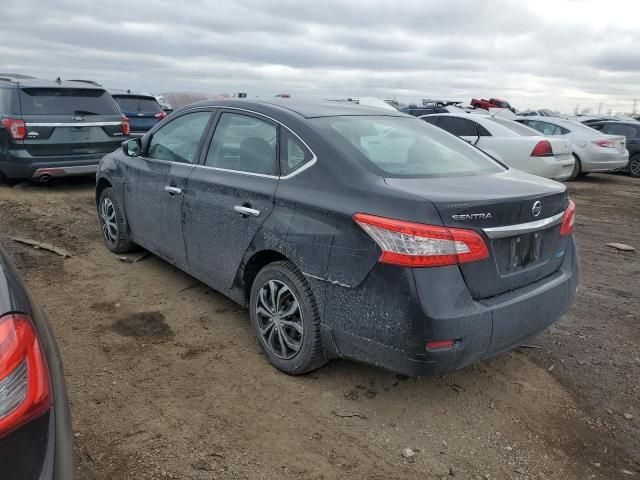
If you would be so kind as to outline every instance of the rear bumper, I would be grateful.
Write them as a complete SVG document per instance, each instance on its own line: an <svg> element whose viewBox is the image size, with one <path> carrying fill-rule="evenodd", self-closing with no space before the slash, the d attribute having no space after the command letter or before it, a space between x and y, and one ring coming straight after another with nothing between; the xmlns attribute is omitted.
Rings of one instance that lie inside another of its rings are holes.
<svg viewBox="0 0 640 480"><path fill-rule="evenodd" d="M382 267L387 270L381 275L371 272L373 277L352 292L334 293L338 287L325 286L323 326L331 332L332 347L336 356L354 359L413 376L441 374L512 349L538 334L561 317L573 303L579 279L575 245L572 241L560 269L548 277L526 286L485 300L475 301L471 298L458 267L445 267L422 269L408 269L390 282L388 276L392 267ZM440 350L426 350L427 341L454 340L454 347Z"/></svg>
<svg viewBox="0 0 640 480"><path fill-rule="evenodd" d="M106 154L100 153L101 154L82 155L71 157L16 157L8 155L0 157L0 169L8 178L21 179L39 179L42 174L50 175L50 177L58 177L78 175L95 175L100 159Z"/></svg>
<svg viewBox="0 0 640 480"><path fill-rule="evenodd" d="M555 172L549 177L553 179L560 181L568 179L570 177L573 170L575 161L572 155L565 156L543 157L547 165L550 170Z"/></svg>
<svg viewBox="0 0 640 480"><path fill-rule="evenodd" d="M621 170L627 168L629 161L629 153L620 153L616 151L609 153L605 152L589 153L586 154L580 159L583 172L609 172L613 170Z"/></svg>

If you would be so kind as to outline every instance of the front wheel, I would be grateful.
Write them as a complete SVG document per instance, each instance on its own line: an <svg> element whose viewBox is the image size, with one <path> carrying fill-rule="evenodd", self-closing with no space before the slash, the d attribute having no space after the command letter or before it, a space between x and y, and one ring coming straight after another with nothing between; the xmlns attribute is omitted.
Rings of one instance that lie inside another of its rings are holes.
<svg viewBox="0 0 640 480"><path fill-rule="evenodd" d="M130 239L127 226L125 221L116 195L112 187L107 187L102 192L97 207L103 238L107 247L114 253L125 253L131 251L134 246Z"/></svg>
<svg viewBox="0 0 640 480"><path fill-rule="evenodd" d="M265 266L257 275L252 286L250 296L250 309L251 321L259 344L268 359L276 368L290 375L301 375L316 369L326 363L322 347L319 312L314 296L308 283L300 271L289 261L280 261Z"/></svg>
<svg viewBox="0 0 640 480"><path fill-rule="evenodd" d="M634 155L629 161L628 167L627 170L630 176L634 177L635 178L640 178L640 155Z"/></svg>

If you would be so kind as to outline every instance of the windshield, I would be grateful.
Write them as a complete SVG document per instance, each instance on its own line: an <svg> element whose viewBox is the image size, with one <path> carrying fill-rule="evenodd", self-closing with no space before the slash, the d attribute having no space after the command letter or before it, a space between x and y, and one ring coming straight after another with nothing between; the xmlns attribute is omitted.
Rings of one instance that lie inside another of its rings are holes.
<svg viewBox="0 0 640 480"><path fill-rule="evenodd" d="M492 121L504 127L521 136L540 136L540 132L519 123L515 121L505 119L497 117L487 117Z"/></svg>
<svg viewBox="0 0 640 480"><path fill-rule="evenodd" d="M321 127L327 138L335 139L335 146L349 156L369 166L373 166L381 176L396 177L418 177L475 175L505 171L503 167L479 150L454 136L421 120L401 117L369 116L344 116L319 118L312 121Z"/></svg>
<svg viewBox="0 0 640 480"><path fill-rule="evenodd" d="M113 96L123 112L147 112L156 113L162 111L162 109L158 102L153 98L145 96L119 96L115 95Z"/></svg>
<svg viewBox="0 0 640 480"><path fill-rule="evenodd" d="M20 92L20 101L23 115L120 115L118 110L110 95L106 91L98 89L45 88L22 88Z"/></svg>

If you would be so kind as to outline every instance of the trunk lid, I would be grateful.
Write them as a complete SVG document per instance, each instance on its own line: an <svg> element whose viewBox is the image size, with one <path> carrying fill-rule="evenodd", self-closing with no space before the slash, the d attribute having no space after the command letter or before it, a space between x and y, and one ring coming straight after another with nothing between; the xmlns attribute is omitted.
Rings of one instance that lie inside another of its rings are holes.
<svg viewBox="0 0 640 480"><path fill-rule="evenodd" d="M433 203L437 209L445 226L475 230L482 235L489 247L490 257L484 260L463 264L459 267L473 299L488 298L529 284L548 276L560 268L568 240L560 235L560 223L567 201L566 187L562 184L514 170L510 170L499 174L431 179L410 179L388 178L384 180L392 187L415 194Z"/></svg>

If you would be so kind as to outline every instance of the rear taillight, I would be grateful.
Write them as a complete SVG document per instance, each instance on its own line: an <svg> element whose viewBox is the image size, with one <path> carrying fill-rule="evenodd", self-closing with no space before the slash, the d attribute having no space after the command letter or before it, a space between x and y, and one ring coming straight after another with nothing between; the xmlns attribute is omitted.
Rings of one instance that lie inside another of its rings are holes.
<svg viewBox="0 0 640 480"><path fill-rule="evenodd" d="M162 111L155 114L154 117L161 120L162 119L166 117L167 115L165 111Z"/></svg>
<svg viewBox="0 0 640 480"><path fill-rule="evenodd" d="M0 438L46 412L52 404L52 397L49 380L49 373L45 358L32 323L29 317L19 314L10 314L0 317Z"/></svg>
<svg viewBox="0 0 640 480"><path fill-rule="evenodd" d="M537 157L553 156L553 152L551 144L548 140L543 140L538 142L532 151L530 156Z"/></svg>
<svg viewBox="0 0 640 480"><path fill-rule="evenodd" d="M124 117L122 118L121 127L123 135L128 136L130 133L130 122L128 118L126 117Z"/></svg>
<svg viewBox="0 0 640 480"><path fill-rule="evenodd" d="M575 221L575 213L576 209L575 204L570 198L569 200L567 208L564 213L560 231L561 236L567 236L572 233Z"/></svg>
<svg viewBox="0 0 640 480"><path fill-rule="evenodd" d="M489 256L488 248L483 238L476 231L421 224L392 219L361 213L357 213L352 217L360 226L378 245L383 250L379 262L412 267L428 267L460 264L483 259Z"/></svg>
<svg viewBox="0 0 640 480"><path fill-rule="evenodd" d="M13 139L18 140L22 140L26 138L27 131L25 122L22 120L10 119L6 118L2 120L2 124L8 131Z"/></svg>
<svg viewBox="0 0 640 480"><path fill-rule="evenodd" d="M596 140L592 142L594 144L601 147L608 148L617 148L617 141L609 139L599 139L601 140Z"/></svg>

